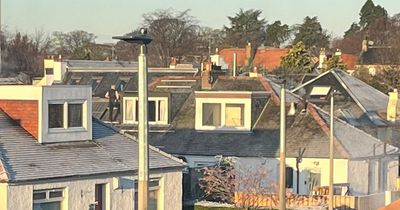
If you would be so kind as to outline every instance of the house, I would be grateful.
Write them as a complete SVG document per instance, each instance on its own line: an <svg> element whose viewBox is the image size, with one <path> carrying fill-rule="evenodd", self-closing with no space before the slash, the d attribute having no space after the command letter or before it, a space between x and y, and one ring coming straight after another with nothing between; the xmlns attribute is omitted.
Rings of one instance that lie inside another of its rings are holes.
<svg viewBox="0 0 400 210"><path fill-rule="evenodd" d="M260 47L254 50L250 43L244 47L246 48L229 48L220 50L218 54L228 66L228 69L232 69L234 61L234 54L236 53L236 59L238 69L242 68L246 66L252 61L252 65L260 69L264 69L268 71L272 71L280 66L281 57L287 55L290 49L282 48L276 48Z"/></svg>
<svg viewBox="0 0 400 210"><path fill-rule="evenodd" d="M115 85L117 90L121 93L126 92L132 92L137 91L138 66L138 62L110 61L71 60L60 60L52 58L44 60L44 78L43 78L37 82L41 84L68 85L89 85L92 89L93 116L104 121L108 121L108 101L105 97L106 92L110 89L111 85ZM175 64L167 68L154 68L150 67L148 70L148 81L150 82L157 78L165 76L178 77L195 77L199 71L191 65L183 64ZM117 111L113 112L115 121L120 121L122 116L121 117Z"/></svg>
<svg viewBox="0 0 400 210"><path fill-rule="evenodd" d="M0 209L5 210L23 209L28 210L51 209L89 209L104 210L137 209L138 143L134 137L124 134L92 117L92 92L90 86L80 85L56 85L50 86L28 85L1 85L0 91ZM149 192L149 204L151 209L182 209L182 170L185 164L180 160L154 147L150 147L149 156L150 171Z"/></svg>
<svg viewBox="0 0 400 210"><path fill-rule="evenodd" d="M267 167L270 175L266 178L270 184L278 181L279 155L279 86L260 76L250 77L241 76L237 77L219 76L210 76L215 74L207 63L201 77L191 78L172 78L166 77L156 80L149 85L149 96L150 118L149 140L150 144L164 151L185 160L190 168L189 172L184 175L185 184L190 186L186 193L196 196L195 180L196 168L213 165L222 157L234 157L237 161L237 167L246 169ZM287 187L301 194L310 194L315 186L328 186L329 160L329 115L322 109L311 103L306 103L297 95L287 92L287 107L291 114L287 118ZM389 145L355 127L343 120L335 117L335 183L349 185L352 194L368 194L394 188L397 175L397 148ZM135 107L136 93L123 95L124 105L122 109L124 119L122 124L118 125L123 131L132 135L137 135L136 113L140 111ZM298 151L305 151L301 156Z"/></svg>
<svg viewBox="0 0 400 210"><path fill-rule="evenodd" d="M290 91L302 97L303 99L315 104L326 111L329 111L330 107L329 97L333 90L337 90L339 94L335 98L335 116L360 129L388 143L396 146L400 146L398 139L400 135L399 117L397 105L397 96L394 97L394 106L390 106L389 100L389 96L372 87L364 82L339 69L333 69L314 77L304 77L303 83ZM395 113L391 120L389 112Z"/></svg>
<svg viewBox="0 0 400 210"><path fill-rule="evenodd" d="M386 68L391 68L396 67L397 69L400 65L398 58L400 54L400 49L390 46L383 46L375 45L374 42L365 38L362 42L361 52L359 58L359 62L356 68L360 69L364 68L368 70L371 75L375 75L378 72Z"/></svg>
<svg viewBox="0 0 400 210"><path fill-rule="evenodd" d="M358 56L351 54L346 53L342 53L340 49L335 49L337 50L333 53L328 53L325 48L321 48L318 60L318 68L321 69L326 69L327 67L327 62L335 56L338 56L339 58L339 62L343 64L349 70L347 71L351 71L351 72L355 70L355 67L358 62Z"/></svg>

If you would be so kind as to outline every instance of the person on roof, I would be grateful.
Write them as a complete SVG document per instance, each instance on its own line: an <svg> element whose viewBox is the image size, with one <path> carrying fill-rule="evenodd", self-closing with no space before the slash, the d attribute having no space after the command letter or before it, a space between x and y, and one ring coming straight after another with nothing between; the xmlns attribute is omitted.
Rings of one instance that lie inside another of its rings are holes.
<svg viewBox="0 0 400 210"><path fill-rule="evenodd" d="M117 108L117 116L119 113L119 102L118 104L119 98L119 94L117 90L114 88L116 88L115 85L111 85L111 87L109 91L107 91L106 95L105 93L105 97L109 99L109 121L112 122L113 122L113 113L114 107Z"/></svg>

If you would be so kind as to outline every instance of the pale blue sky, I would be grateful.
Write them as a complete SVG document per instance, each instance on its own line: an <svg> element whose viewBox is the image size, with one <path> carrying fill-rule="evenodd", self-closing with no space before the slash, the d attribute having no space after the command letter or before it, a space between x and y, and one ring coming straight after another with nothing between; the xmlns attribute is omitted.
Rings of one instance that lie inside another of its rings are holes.
<svg viewBox="0 0 400 210"><path fill-rule="evenodd" d="M174 8L180 10L191 9L190 14L198 19L201 25L215 28L219 28L229 23L226 16L233 16L240 8L247 9L254 8L263 10L262 16L269 22L279 20L290 25L302 22L304 16L318 16L321 23L333 36L341 36L351 23L359 20L358 12L366 0L141 0L57 0L2 0L2 22L10 32L20 31L30 33L37 29L48 32L57 31L68 31L79 29L94 33L98 36L97 42L111 42L111 36L124 34L131 31L139 26L142 20L142 14L159 9ZM383 5L390 15L400 13L400 0L374 0L374 4Z"/></svg>

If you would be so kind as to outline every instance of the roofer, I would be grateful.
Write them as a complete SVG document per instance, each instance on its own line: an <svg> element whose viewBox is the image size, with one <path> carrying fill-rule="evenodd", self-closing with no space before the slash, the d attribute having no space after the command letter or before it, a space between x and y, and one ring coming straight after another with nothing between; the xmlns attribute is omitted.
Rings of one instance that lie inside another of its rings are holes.
<svg viewBox="0 0 400 210"><path fill-rule="evenodd" d="M105 95L105 97L109 99L109 120L111 124L113 121L113 112L115 106L117 109L117 116L119 113L119 104L118 102L119 98L119 94L117 90L115 89L115 85L111 85L110 91L109 89Z"/></svg>

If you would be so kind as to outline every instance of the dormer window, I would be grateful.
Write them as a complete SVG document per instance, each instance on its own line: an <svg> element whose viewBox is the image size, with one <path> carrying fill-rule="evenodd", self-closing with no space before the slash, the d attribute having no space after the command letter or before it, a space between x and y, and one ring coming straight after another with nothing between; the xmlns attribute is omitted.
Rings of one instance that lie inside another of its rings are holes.
<svg viewBox="0 0 400 210"><path fill-rule="evenodd" d="M148 102L148 120L150 124L168 124L168 97L149 97ZM124 97L123 100L123 118L124 123L129 124L134 124L138 122L138 111L139 113L138 104L138 98L136 97Z"/></svg>
<svg viewBox="0 0 400 210"><path fill-rule="evenodd" d="M92 92L93 91L94 93L94 91L98 86L100 83L102 79L102 77L93 77L91 81Z"/></svg>
<svg viewBox="0 0 400 210"><path fill-rule="evenodd" d="M117 91L120 91L121 92L125 90L126 86L128 83L130 79L129 77L121 77L123 78L119 78L116 84L115 83Z"/></svg>
<svg viewBox="0 0 400 210"><path fill-rule="evenodd" d="M67 101L63 102L59 101L49 101L49 112L48 116L49 122L49 130L56 129L83 128L83 101Z"/></svg>
<svg viewBox="0 0 400 210"><path fill-rule="evenodd" d="M205 97L203 95L200 97L196 97L196 121L195 125L197 130L228 130L245 131L249 131L251 127L251 98L224 98L221 94L221 98L217 98ZM213 93L208 95L213 96Z"/></svg>
<svg viewBox="0 0 400 210"><path fill-rule="evenodd" d="M331 87L329 86L313 86L311 91L310 94L310 100L323 100L323 101L327 100L329 93L331 89Z"/></svg>

